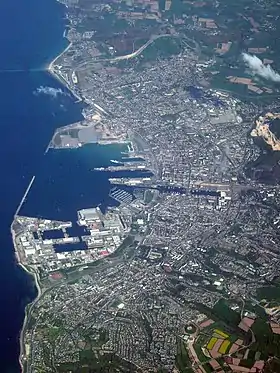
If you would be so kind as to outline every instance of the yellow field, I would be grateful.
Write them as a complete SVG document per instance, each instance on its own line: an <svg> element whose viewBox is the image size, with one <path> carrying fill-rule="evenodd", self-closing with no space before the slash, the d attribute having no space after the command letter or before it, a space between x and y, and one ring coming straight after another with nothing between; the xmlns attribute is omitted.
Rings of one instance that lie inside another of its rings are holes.
<svg viewBox="0 0 280 373"><path fill-rule="evenodd" d="M221 346L220 345L219 351L221 354L225 354L228 348L231 343L229 340L224 340L224 341Z"/></svg>
<svg viewBox="0 0 280 373"><path fill-rule="evenodd" d="M208 343L207 345L207 349L210 350L213 348L217 340L217 339L216 337L212 337Z"/></svg>
<svg viewBox="0 0 280 373"><path fill-rule="evenodd" d="M213 331L222 337L227 338L229 337L229 335L218 329L216 329Z"/></svg>

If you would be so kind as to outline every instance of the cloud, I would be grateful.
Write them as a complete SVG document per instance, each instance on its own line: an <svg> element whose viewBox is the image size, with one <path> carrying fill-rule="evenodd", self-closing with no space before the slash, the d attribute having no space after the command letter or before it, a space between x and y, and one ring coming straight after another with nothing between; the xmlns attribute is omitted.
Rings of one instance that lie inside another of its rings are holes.
<svg viewBox="0 0 280 373"><path fill-rule="evenodd" d="M37 88L35 92L34 90L34 94L37 95L43 94L51 96L53 98L57 98L58 95L69 96L69 94L65 92L60 88L56 88L45 86L41 86Z"/></svg>
<svg viewBox="0 0 280 373"><path fill-rule="evenodd" d="M248 54L246 53L242 53L242 57L244 61L251 70L253 74L259 75L260 76L268 80L271 80L275 82L280 82L280 74L273 70L270 65L264 65L262 61L257 56Z"/></svg>

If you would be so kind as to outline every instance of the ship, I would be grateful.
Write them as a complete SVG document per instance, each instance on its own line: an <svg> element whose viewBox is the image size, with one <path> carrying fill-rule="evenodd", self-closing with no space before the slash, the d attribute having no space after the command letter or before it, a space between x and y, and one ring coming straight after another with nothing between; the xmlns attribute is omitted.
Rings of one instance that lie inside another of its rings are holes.
<svg viewBox="0 0 280 373"><path fill-rule="evenodd" d="M95 167L97 168L93 168L92 171L104 171L107 169L104 167Z"/></svg>

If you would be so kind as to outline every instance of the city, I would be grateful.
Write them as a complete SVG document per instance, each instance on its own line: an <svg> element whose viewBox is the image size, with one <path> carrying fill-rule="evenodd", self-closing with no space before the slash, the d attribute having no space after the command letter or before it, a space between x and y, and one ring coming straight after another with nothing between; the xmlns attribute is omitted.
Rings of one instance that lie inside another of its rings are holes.
<svg viewBox="0 0 280 373"><path fill-rule="evenodd" d="M268 372L279 371L279 330L280 326L278 276L280 262L279 243L280 213L279 164L277 122L278 118L277 83L249 77L245 66L242 78L225 70L224 57L238 47L230 40L231 26L221 27L221 20L229 10L229 5L221 5L218 20L200 15L209 2L177 1L114 1L110 4L80 0L64 0L70 25L67 36L71 44L51 65L51 69L85 105L83 112L84 121L58 129L50 142L49 149L76 149L89 143L102 145L120 143L129 146L125 162L111 161L110 167L100 167L94 171L142 170L143 175L136 178L112 177L110 196L120 204L103 213L97 206L86 206L77 212L77 221L54 221L50 219L16 215L12 228L19 262L35 275L40 290L36 301L28 307L22 335L21 361L25 372L196 372ZM265 56L264 66L272 63L269 49L250 45L251 40L274 26L272 18L261 24L253 19L248 8L247 15L236 14L238 22L246 25L246 52ZM223 79L224 88L215 87L214 77ZM265 6L260 1L258 12L265 17ZM188 15L178 6L182 4L193 12ZM106 26L107 21L114 25L113 30ZM209 58L212 40L216 42ZM263 95L264 102L257 101Z"/></svg>

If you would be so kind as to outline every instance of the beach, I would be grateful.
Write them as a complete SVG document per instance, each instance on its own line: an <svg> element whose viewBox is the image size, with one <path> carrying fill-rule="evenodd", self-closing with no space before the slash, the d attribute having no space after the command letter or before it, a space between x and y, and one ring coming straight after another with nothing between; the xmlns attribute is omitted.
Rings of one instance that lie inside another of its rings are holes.
<svg viewBox="0 0 280 373"><path fill-rule="evenodd" d="M73 44L70 42L66 48L56 57L51 61L46 70L62 84L71 92L73 96L77 98L78 101L76 102L80 102L84 100L74 91L74 90L61 74L59 74L57 70L55 68L56 61L71 48Z"/></svg>
<svg viewBox="0 0 280 373"><path fill-rule="evenodd" d="M72 47L72 43L70 42L63 51L50 62L47 68L50 72L53 72L53 67L58 59L67 51Z"/></svg>

